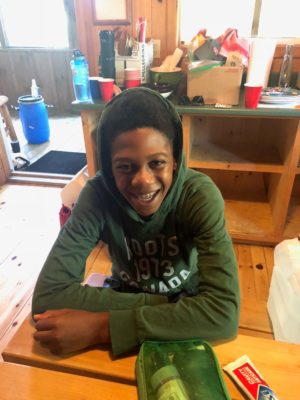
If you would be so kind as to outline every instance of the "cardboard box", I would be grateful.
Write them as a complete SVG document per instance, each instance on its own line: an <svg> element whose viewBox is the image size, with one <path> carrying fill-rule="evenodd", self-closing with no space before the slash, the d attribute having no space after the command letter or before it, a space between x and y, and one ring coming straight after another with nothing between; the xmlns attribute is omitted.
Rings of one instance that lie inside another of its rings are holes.
<svg viewBox="0 0 300 400"><path fill-rule="evenodd" d="M135 41L133 45L132 56L119 56L116 48L115 53L116 80L117 85L124 85L124 68L139 68L141 75L141 84L149 82L149 71L152 65L153 59L153 40L146 43L140 43Z"/></svg>
<svg viewBox="0 0 300 400"><path fill-rule="evenodd" d="M243 69L242 67L227 67L223 66L221 67L217 66L205 71L197 72L188 71L187 88L187 94L190 99L198 95L202 95L204 99L205 104L214 104L218 103L230 105L235 105L239 104L239 98Z"/></svg>

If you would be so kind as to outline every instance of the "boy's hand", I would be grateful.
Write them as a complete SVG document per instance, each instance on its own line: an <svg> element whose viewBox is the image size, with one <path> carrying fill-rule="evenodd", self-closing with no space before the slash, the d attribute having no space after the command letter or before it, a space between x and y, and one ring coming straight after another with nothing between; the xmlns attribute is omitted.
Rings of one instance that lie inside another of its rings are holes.
<svg viewBox="0 0 300 400"><path fill-rule="evenodd" d="M62 309L60 310L49 310L41 314L34 315L35 326L36 330L34 334L34 339L40 342L41 346L48 348L54 354L67 353L80 350L90 346L102 343L110 343L109 326L109 314L106 312L91 312L80 310Z"/></svg>

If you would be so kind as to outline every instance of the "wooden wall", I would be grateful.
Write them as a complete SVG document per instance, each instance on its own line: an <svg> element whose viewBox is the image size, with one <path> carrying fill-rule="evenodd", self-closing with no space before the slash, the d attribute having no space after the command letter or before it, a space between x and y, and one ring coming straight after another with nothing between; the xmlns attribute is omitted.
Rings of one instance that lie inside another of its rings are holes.
<svg viewBox="0 0 300 400"><path fill-rule="evenodd" d="M70 61L72 57L72 50L62 50L26 49L11 49L0 49L0 94L8 96L10 105L17 105L17 98L24 95L30 94L31 81L33 77L40 87L40 91L45 100L45 104L53 104L54 108L50 112L57 113L69 112L71 103L74 99L70 65Z"/></svg>
<svg viewBox="0 0 300 400"><path fill-rule="evenodd" d="M140 16L144 16L147 21L147 38L157 39L161 41L160 51L161 57L154 60L156 65L159 65L162 60L169 54L173 53L177 45L177 0L131 0L131 9L129 10L131 15L131 25L120 25L120 28L126 29L131 36L136 37L136 22ZM75 0L75 8L79 46L89 60L90 73L94 75L98 75L98 59L100 52L100 48L99 31L107 29L113 29L117 27L116 25L97 25L94 20L93 7L93 0Z"/></svg>

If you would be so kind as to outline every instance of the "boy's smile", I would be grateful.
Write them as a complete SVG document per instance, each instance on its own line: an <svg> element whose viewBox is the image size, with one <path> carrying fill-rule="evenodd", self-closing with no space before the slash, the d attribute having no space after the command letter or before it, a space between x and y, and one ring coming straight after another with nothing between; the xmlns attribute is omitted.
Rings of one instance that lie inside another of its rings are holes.
<svg viewBox="0 0 300 400"><path fill-rule="evenodd" d="M162 203L170 188L173 180L173 173L176 165L173 156L173 151L172 146L168 138L163 134L153 128L145 127L122 133L115 138L112 144L112 170L116 185L121 194L136 211L140 216L149 216L157 211Z"/></svg>

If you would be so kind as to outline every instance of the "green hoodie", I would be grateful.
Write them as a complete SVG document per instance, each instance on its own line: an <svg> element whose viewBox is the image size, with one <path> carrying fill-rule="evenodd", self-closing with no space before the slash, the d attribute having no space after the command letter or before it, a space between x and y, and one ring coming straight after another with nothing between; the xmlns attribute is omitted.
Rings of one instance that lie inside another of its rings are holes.
<svg viewBox="0 0 300 400"><path fill-rule="evenodd" d="M145 340L168 340L200 338L213 342L232 338L237 334L239 311L239 289L236 262L231 240L226 229L224 217L224 204L221 194L210 178L203 174L186 168L182 148L182 126L179 116L170 102L154 92L139 88L126 91L116 97L106 106L99 123L97 140L101 164L101 172L87 182L81 193L69 219L61 231L42 269L34 291L32 309L33 315L51 309L68 308L92 311L108 311L113 355L118 356L136 349ZM131 100L134 95L136 101L148 95L168 109L176 134L173 144L177 167L170 190L157 212L147 219L139 216L117 190L111 171L111 131L115 129L110 121L111 112L120 112L119 102ZM95 288L82 284L87 257L100 239L108 245L112 261L112 272L111 287Z"/></svg>

